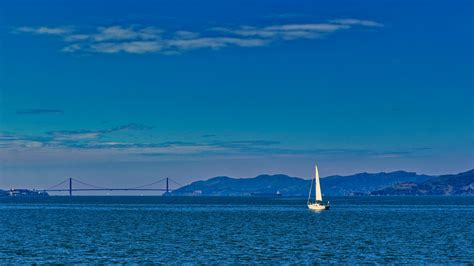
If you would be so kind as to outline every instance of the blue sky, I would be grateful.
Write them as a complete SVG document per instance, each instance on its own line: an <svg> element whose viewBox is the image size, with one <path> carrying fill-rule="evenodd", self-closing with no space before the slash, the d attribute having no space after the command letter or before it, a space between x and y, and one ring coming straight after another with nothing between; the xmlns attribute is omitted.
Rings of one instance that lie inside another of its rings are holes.
<svg viewBox="0 0 474 266"><path fill-rule="evenodd" d="M128 184L168 176L184 183L217 175L248 177L263 173L283 173L309 178L315 160L320 164L322 175L399 170L436 174L467 170L474 166L473 87L473 1L249 1L113 1L20 1L1 2L0 12L0 186L42 186L70 176L102 184Z"/></svg>

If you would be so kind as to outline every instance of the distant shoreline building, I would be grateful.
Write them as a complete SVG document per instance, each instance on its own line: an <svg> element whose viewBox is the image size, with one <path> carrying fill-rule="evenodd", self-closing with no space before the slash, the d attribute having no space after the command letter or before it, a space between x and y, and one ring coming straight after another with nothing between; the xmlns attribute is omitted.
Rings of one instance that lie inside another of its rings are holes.
<svg viewBox="0 0 474 266"><path fill-rule="evenodd" d="M9 197L7 196L14 197L40 197L49 196L48 192L35 190L23 189L10 189L9 191L1 190L0 191L0 197Z"/></svg>

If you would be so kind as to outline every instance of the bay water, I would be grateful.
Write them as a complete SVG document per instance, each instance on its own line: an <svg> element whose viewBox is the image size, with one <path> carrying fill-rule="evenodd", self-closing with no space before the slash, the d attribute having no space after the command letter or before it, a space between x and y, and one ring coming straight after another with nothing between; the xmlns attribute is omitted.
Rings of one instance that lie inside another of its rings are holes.
<svg viewBox="0 0 474 266"><path fill-rule="evenodd" d="M0 198L0 264L61 263L164 263L187 264L287 264L340 263L449 263L474 264L474 197L330 197L331 209L322 213L307 210L306 199L281 197L179 197L115 196L103 197L79 196L69 197L52 196L37 198Z"/></svg>

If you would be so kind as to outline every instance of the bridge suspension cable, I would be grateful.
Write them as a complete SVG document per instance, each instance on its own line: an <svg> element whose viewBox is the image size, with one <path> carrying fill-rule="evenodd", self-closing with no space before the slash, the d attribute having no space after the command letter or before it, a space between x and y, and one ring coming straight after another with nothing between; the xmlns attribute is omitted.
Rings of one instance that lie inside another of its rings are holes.
<svg viewBox="0 0 474 266"><path fill-rule="evenodd" d="M109 188L100 186L94 185L84 182L81 181L76 179L71 179L74 181L84 185L99 189L111 189Z"/></svg>
<svg viewBox="0 0 474 266"><path fill-rule="evenodd" d="M65 180L53 186L46 189L44 190L51 190L56 188L60 186L69 181L69 179L65 179Z"/></svg>
<svg viewBox="0 0 474 266"><path fill-rule="evenodd" d="M154 185L163 181L167 179L165 178L162 179L154 182L153 182L149 184L143 185L137 187L133 187L129 189L138 189Z"/></svg>
<svg viewBox="0 0 474 266"><path fill-rule="evenodd" d="M175 184L179 186L180 187L184 186L183 185L177 182L172 179L170 179L168 180Z"/></svg>

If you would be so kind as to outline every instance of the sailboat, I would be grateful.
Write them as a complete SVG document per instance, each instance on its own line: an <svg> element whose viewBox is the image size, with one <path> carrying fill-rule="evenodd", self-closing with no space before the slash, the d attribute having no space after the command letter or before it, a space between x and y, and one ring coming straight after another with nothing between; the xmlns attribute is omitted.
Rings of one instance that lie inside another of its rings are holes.
<svg viewBox="0 0 474 266"><path fill-rule="evenodd" d="M313 180L311 183L308 199L307 204L309 209L318 211L327 210L330 208L329 201L325 204L323 203L322 198L319 176L317 165L315 165L315 176L314 180L315 186L315 201L311 201L311 193L313 184Z"/></svg>

